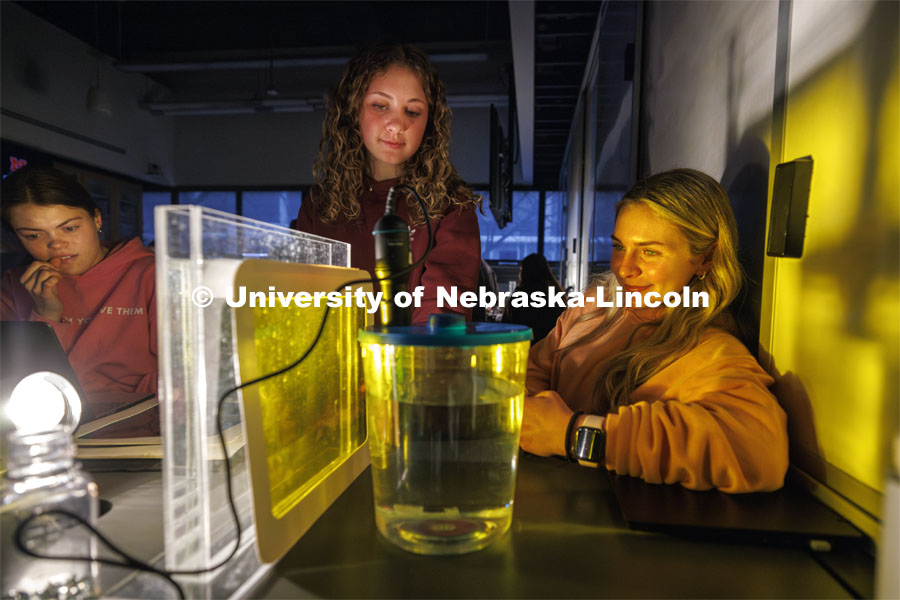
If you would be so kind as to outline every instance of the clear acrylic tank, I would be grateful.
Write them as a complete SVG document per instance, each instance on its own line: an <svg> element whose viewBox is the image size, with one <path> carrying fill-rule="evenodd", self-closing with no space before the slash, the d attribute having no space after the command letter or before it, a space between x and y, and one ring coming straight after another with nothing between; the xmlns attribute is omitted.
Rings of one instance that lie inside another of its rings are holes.
<svg viewBox="0 0 900 600"><path fill-rule="evenodd" d="M232 550L236 534L226 495L224 466L216 435L217 404L221 394L236 384L237 362L232 310L224 301L226 286L231 285L236 271L245 259L260 259L290 263L349 266L349 245L199 206L173 205L156 207L155 214L160 381L159 395L161 408L164 452L163 474L166 569L206 569L222 560ZM225 568L186 583L186 591L190 597L228 597L239 594L259 578L266 568L259 561L253 544L255 536L246 449L238 448L231 457L233 491L243 533L241 549ZM222 420L226 429L242 425L238 394L232 394L222 406Z"/></svg>

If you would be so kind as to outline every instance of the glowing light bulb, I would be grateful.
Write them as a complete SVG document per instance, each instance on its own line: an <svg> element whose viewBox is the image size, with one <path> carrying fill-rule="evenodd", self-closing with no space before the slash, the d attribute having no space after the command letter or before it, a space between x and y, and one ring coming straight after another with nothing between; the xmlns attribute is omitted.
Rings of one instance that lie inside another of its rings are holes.
<svg viewBox="0 0 900 600"><path fill-rule="evenodd" d="M7 417L20 432L42 432L61 424L74 430L81 416L81 403L76 390L68 380L58 374L49 372L36 372L22 379L12 391L6 407Z"/></svg>

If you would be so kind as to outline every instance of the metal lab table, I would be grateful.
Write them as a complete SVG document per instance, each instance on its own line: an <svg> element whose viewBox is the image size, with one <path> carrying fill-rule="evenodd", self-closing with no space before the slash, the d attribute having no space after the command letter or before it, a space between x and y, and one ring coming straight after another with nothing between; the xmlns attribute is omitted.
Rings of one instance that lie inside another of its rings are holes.
<svg viewBox="0 0 900 600"><path fill-rule="evenodd" d="M853 596L814 559L810 551L796 548L699 541L630 530L622 519L606 473L551 458L521 455L511 530L502 540L480 552L459 556L417 556L398 549L381 539L375 529L370 472L365 471L273 569L251 595L255 598L551 598L622 597L809 598L848 598Z"/></svg>

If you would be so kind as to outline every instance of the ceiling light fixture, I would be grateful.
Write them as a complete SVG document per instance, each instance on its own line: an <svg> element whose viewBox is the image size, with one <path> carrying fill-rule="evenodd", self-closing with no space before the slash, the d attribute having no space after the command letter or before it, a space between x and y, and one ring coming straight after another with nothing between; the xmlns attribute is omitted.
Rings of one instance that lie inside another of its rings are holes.
<svg viewBox="0 0 900 600"><path fill-rule="evenodd" d="M86 107L89 112L100 114L107 116L112 116L113 112L110 100L106 93L100 87L98 74L96 85L91 86L88 91L86 99ZM98 70L99 72L99 63Z"/></svg>
<svg viewBox="0 0 900 600"><path fill-rule="evenodd" d="M268 97L275 97L278 95L278 91L275 86L274 79L274 61L270 60L267 79L268 79L267 88L265 92Z"/></svg>
<svg viewBox="0 0 900 600"><path fill-rule="evenodd" d="M95 29L96 67L96 75L95 84L89 88L86 99L86 107L89 112L109 116L113 115L112 105L108 96L100 87L100 78L101 60L102 54L99 50L99 3L95 2Z"/></svg>

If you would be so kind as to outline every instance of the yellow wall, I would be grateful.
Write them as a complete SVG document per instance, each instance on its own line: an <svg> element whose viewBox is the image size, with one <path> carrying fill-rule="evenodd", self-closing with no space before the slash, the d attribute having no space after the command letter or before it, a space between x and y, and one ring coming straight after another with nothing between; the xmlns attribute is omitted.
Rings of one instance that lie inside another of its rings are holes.
<svg viewBox="0 0 900 600"><path fill-rule="evenodd" d="M889 440L897 433L900 396L900 152L900 69L898 65L897 3L887 2L874 11L862 34L842 52L791 86L786 99L783 160L812 155L814 164L803 258L766 259L772 310L763 320L770 319L761 336L762 349L770 354L777 379L776 391L789 413L793 460L877 517L880 509L877 497L884 489Z"/></svg>

